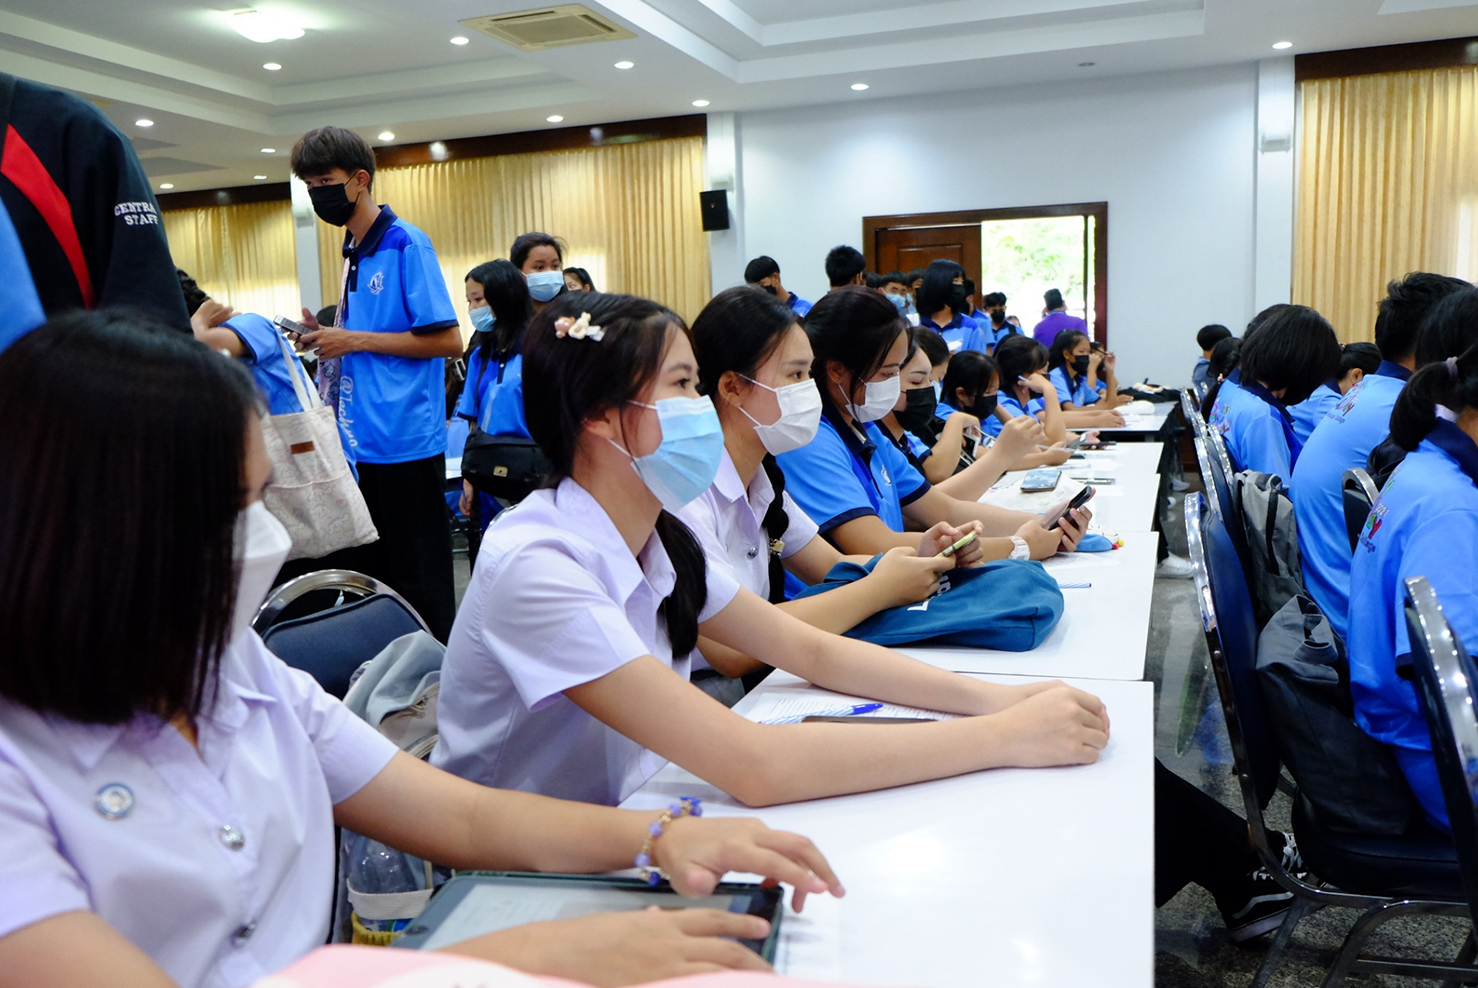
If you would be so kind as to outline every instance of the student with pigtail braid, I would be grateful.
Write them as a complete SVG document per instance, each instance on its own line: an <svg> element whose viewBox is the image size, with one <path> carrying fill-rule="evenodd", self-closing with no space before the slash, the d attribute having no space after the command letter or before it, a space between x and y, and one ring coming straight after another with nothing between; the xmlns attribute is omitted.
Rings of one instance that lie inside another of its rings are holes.
<svg viewBox="0 0 1478 988"><path fill-rule="evenodd" d="M1424 576L1432 583L1446 617L1460 641L1478 644L1478 583L1474 570L1474 551L1478 544L1478 342L1472 342L1458 355L1433 363L1414 373L1397 400L1390 419L1391 439L1408 453L1375 502L1355 548L1352 566L1348 643L1352 697L1357 722L1370 736L1390 746L1429 822L1446 831L1448 819L1427 729L1411 680L1401 672L1412 652L1402 611L1407 577ZM1457 332L1471 336L1478 325L1478 290L1470 289L1445 297L1431 312L1422 330L1423 341Z"/></svg>

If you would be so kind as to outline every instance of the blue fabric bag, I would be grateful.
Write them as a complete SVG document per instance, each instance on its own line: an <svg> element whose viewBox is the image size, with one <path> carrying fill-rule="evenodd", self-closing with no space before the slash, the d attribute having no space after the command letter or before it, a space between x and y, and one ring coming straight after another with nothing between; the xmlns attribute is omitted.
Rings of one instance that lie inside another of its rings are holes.
<svg viewBox="0 0 1478 988"><path fill-rule="evenodd" d="M998 560L977 568L955 568L942 574L938 594L917 604L894 607L876 613L846 632L846 636L885 646L930 643L1024 652L1038 646L1050 635L1062 616L1065 601L1056 580L1036 561ZM877 555L864 566L844 561L831 568L823 582L805 589L796 598L822 594L868 575L881 557Z"/></svg>

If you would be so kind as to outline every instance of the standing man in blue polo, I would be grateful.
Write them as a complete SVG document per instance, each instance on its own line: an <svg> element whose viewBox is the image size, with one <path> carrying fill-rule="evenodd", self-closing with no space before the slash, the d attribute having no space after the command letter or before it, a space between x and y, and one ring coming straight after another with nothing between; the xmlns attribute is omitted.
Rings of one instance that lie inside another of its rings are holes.
<svg viewBox="0 0 1478 988"><path fill-rule="evenodd" d="M455 612L450 529L444 496L446 431L444 384L445 359L460 357L462 346L457 319L434 250L426 235L374 201L371 190L376 165L372 150L361 137L343 128L325 127L305 133L292 150L291 170L308 185L316 215L327 223L347 228L343 249L348 268L336 327L320 327L306 308L301 346L316 351L321 361L341 357L338 399L339 420L355 449L362 492L380 536L377 542L332 554L330 565L356 569L382 580L407 598L442 642L448 637Z"/></svg>

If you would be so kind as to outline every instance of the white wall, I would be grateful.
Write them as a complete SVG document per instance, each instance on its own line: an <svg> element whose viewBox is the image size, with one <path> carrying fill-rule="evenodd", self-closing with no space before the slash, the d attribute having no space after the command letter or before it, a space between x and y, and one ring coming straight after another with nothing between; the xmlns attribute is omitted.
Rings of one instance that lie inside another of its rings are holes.
<svg viewBox="0 0 1478 988"><path fill-rule="evenodd" d="M822 264L826 251L841 242L861 247L862 216L1093 201L1109 202L1109 339L1124 379L1186 384L1197 352L1193 332L1208 321L1239 328L1254 314L1257 65L1248 65L1038 86L739 114L736 135L741 183L736 220L741 256L768 254L778 259L786 287L814 301L827 289ZM1012 299L1010 307L1029 328L1041 306L1037 299ZM714 291L742 280L742 267L725 270L715 257Z"/></svg>

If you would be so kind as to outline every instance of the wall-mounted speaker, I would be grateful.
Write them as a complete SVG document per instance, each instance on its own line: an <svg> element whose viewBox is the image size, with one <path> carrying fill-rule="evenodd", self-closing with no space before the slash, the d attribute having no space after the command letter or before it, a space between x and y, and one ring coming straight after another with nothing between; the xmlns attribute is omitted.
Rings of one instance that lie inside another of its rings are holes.
<svg viewBox="0 0 1478 988"><path fill-rule="evenodd" d="M700 210L703 230L708 232L726 230L730 228L730 218L726 190L712 190L700 192Z"/></svg>

